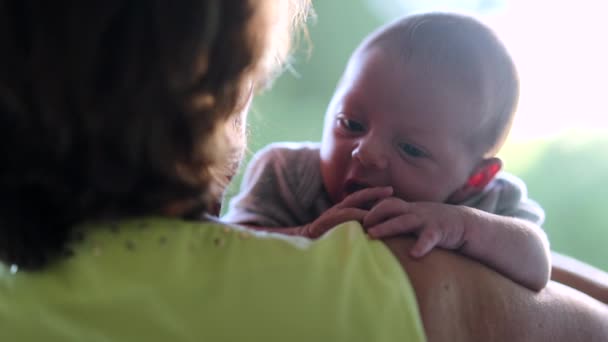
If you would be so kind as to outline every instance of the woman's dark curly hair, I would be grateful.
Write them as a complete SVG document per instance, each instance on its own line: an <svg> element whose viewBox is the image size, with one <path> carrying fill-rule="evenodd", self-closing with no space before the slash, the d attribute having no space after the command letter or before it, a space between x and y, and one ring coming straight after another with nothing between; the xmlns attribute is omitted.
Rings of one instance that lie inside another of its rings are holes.
<svg viewBox="0 0 608 342"><path fill-rule="evenodd" d="M240 159L239 137L230 137L223 127L236 122L234 113L251 83L267 75L276 61L284 56L293 22L277 19L296 13L303 14L308 4L299 0L179 0L92 0L88 1L0 0L0 149L3 160L0 169L0 261L28 269L40 268L61 254L70 238L71 227L84 220L161 213L169 204L179 201L194 203L204 212L211 211L229 174L222 171ZM270 30L279 32L271 37Z"/></svg>

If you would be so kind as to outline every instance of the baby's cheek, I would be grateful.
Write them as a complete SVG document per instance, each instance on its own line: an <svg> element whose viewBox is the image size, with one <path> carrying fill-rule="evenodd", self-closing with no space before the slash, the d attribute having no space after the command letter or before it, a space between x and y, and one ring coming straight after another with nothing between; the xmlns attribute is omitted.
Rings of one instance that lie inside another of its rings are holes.
<svg viewBox="0 0 608 342"><path fill-rule="evenodd" d="M401 177L401 179L393 183L395 194L400 198L406 201L415 202L419 202L423 201L428 202L444 202L449 195L449 191L445 190L445 186L438 182L425 179L425 177Z"/></svg>

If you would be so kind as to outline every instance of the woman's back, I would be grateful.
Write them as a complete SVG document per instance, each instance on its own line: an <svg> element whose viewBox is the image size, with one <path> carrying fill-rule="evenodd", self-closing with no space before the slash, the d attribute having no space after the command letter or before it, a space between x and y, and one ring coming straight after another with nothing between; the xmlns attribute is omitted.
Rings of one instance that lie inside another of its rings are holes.
<svg viewBox="0 0 608 342"><path fill-rule="evenodd" d="M91 341L161 341L220 340L344 341L423 340L422 327L412 289L398 262L382 243L369 241L356 223L343 225L318 241L259 234L217 224L154 218L83 226L82 240L72 245L73 255L39 272L12 272L9 266L4 265L0 280L0 340Z"/></svg>

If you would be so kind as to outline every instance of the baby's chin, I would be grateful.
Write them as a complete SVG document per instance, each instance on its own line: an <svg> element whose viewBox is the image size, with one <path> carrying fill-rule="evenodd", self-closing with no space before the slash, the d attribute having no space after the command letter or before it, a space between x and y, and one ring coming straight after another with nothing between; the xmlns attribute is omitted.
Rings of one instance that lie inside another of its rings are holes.
<svg viewBox="0 0 608 342"><path fill-rule="evenodd" d="M343 201L348 195L341 190L343 189L331 189L325 186L325 190L326 194L330 201L332 205L334 205Z"/></svg>

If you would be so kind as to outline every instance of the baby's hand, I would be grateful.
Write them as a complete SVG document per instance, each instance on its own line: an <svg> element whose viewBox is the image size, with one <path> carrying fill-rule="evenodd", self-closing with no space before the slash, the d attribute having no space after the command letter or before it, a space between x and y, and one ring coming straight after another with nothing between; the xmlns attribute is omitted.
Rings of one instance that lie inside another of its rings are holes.
<svg viewBox="0 0 608 342"><path fill-rule="evenodd" d="M372 208L363 219L363 225L367 231L369 236L373 238L379 238L412 233L418 236L418 240L410 252L412 256L417 258L426 255L433 247L437 246L449 249L460 249L464 244L467 227L464 221L464 213L461 207L442 203L422 202L407 202L395 197L391 197L381 201Z"/></svg>
<svg viewBox="0 0 608 342"><path fill-rule="evenodd" d="M326 211L313 222L310 224L300 227L300 231L298 235L305 236L311 238L318 238L326 232L337 225L344 222L354 220L362 222L370 207L375 204L380 200L384 199L392 195L392 187L375 187L373 188L367 188L348 195L343 201L335 205Z"/></svg>

